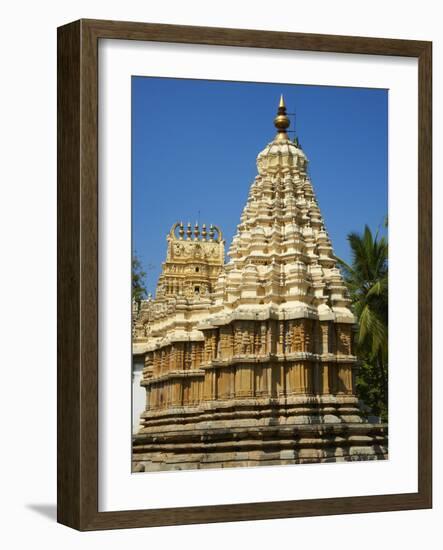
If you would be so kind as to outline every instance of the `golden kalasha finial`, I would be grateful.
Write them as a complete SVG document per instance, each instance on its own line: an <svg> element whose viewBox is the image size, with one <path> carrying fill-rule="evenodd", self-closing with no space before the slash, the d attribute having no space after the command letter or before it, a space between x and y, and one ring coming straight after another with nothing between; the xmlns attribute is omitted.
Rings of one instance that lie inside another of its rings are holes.
<svg viewBox="0 0 443 550"><path fill-rule="evenodd" d="M200 233L199 228L198 222L196 220L194 228L194 238L197 240L199 236Z"/></svg>
<svg viewBox="0 0 443 550"><path fill-rule="evenodd" d="M209 236L209 240L212 241L214 240L214 236L215 232L214 229L213 224L210 225Z"/></svg>
<svg viewBox="0 0 443 550"><path fill-rule="evenodd" d="M187 239L191 239L192 235L192 230L190 221L189 223L188 221L186 233L187 237Z"/></svg>
<svg viewBox="0 0 443 550"><path fill-rule="evenodd" d="M207 235L206 224L203 224L202 226L202 230L201 234L203 239L206 240Z"/></svg>
<svg viewBox="0 0 443 550"><path fill-rule="evenodd" d="M283 96L282 94L279 103L277 115L274 120L274 124L278 131L277 138L279 140L289 139L288 138L286 131L289 126L290 126L290 122L289 118L286 113L286 107Z"/></svg>
<svg viewBox="0 0 443 550"><path fill-rule="evenodd" d="M184 229L183 222L180 222L179 229L179 238L182 240L184 237L184 233L185 233Z"/></svg>

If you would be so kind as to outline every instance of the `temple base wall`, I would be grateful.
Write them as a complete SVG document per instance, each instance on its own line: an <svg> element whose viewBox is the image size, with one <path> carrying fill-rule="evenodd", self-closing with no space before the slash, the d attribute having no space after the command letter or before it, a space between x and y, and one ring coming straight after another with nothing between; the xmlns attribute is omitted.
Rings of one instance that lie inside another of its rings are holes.
<svg viewBox="0 0 443 550"><path fill-rule="evenodd" d="M387 425L365 423L360 416L357 398L348 396L300 396L289 399L254 399L207 403L203 406L182 408L146 413L142 417L142 429L133 438L133 472L249 466L351 461L360 460L381 460L387 458Z"/></svg>
<svg viewBox="0 0 443 550"><path fill-rule="evenodd" d="M388 458L387 441L387 426L381 425L349 423L345 425L330 424L326 425L299 425L295 426L281 425L257 427L240 427L225 429L198 429L174 431L148 434L138 434L134 440L132 469L137 472L261 466L312 463L344 462L366 460L383 460Z"/></svg>

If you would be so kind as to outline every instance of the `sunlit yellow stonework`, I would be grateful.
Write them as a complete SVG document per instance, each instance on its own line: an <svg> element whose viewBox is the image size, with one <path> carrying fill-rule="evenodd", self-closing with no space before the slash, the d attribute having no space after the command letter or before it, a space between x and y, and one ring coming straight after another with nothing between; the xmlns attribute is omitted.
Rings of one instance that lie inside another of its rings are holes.
<svg viewBox="0 0 443 550"><path fill-rule="evenodd" d="M298 142L288 137L289 120L282 96L275 121L277 135L257 157L257 173L228 253L230 262L224 264L224 242L219 228L176 223L167 237L167 254L154 299L145 300L135 314L133 333L133 355L145 361L141 383L146 391L146 407L133 441L133 471L141 471L380 459L387 458L387 426L367 423L362 418L355 390L355 378L358 361L354 353L353 338L355 322L346 288L342 279L307 171L308 161Z"/></svg>

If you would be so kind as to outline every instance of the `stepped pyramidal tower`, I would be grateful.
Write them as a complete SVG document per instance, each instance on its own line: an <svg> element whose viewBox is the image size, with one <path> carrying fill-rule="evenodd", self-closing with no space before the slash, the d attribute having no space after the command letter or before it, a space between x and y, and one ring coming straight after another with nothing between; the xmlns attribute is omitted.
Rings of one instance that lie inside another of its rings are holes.
<svg viewBox="0 0 443 550"><path fill-rule="evenodd" d="M169 233L167 257L154 299L142 302L134 321L133 354L144 361L141 385L146 389L146 407L133 440L133 471L141 471L345 461L387 458L387 425L367 423L362 417L355 391L355 379L358 363L353 344L355 319L350 309L350 300L332 248L307 170L308 161L297 140L290 140L287 133L290 123L282 96L275 121L276 136L257 157L257 172L229 251L229 262L224 265L224 244L220 229L176 224Z"/></svg>

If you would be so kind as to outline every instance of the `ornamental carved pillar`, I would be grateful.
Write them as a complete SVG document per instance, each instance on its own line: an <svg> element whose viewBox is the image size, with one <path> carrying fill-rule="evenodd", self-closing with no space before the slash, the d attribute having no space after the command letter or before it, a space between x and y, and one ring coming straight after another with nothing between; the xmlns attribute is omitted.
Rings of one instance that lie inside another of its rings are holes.
<svg viewBox="0 0 443 550"><path fill-rule="evenodd" d="M329 363L322 363L322 394L326 395L331 393L330 378L330 368Z"/></svg>
<svg viewBox="0 0 443 550"><path fill-rule="evenodd" d="M325 354L329 353L329 341L330 323L328 322L321 322L320 324L321 340L320 347L321 345L321 354Z"/></svg>

